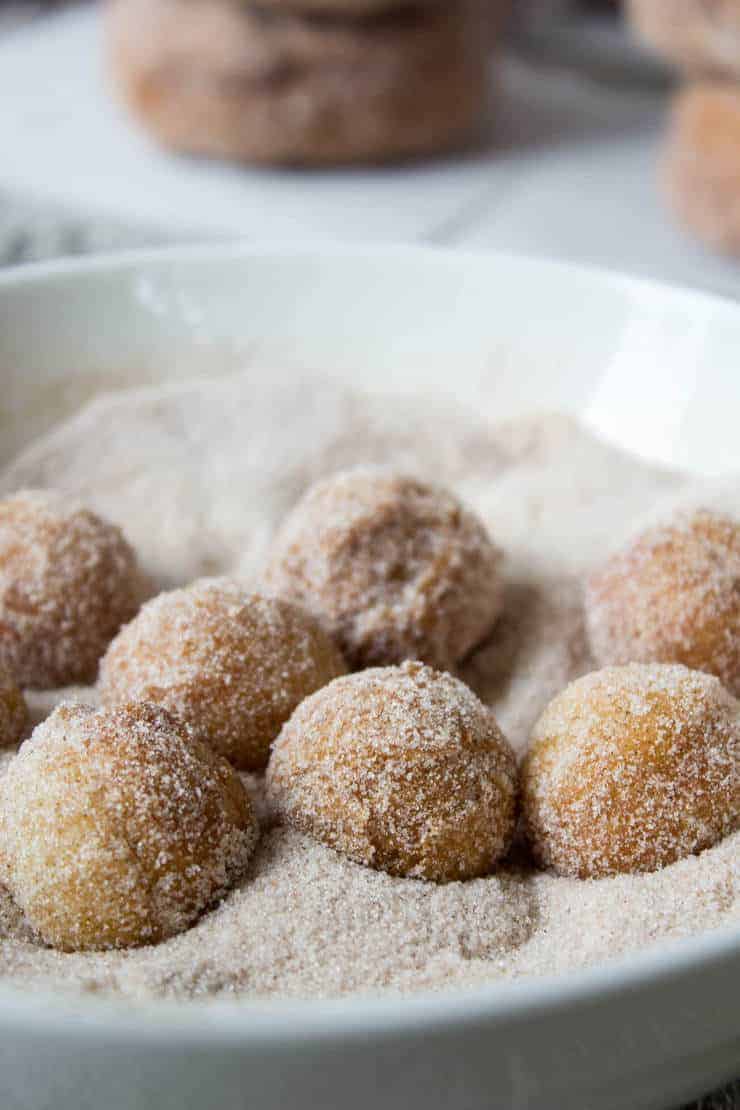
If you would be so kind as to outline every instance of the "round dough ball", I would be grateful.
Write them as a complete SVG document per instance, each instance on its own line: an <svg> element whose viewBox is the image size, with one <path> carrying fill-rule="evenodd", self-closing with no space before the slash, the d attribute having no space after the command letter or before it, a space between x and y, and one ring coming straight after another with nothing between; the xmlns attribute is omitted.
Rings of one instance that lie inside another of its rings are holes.
<svg viewBox="0 0 740 1110"><path fill-rule="evenodd" d="M550 703L534 729L531 746L522 770L524 816L530 842L540 863L562 875L592 878L621 873L652 871L710 847L735 830L740 822L740 705L714 677L677 665L637 663L622 667L609 667L574 681Z"/></svg>
<svg viewBox="0 0 740 1110"><path fill-rule="evenodd" d="M733 86L705 82L682 92L676 99L663 166L664 187L668 203L682 224L711 248L733 254L740 254L740 91Z"/></svg>
<svg viewBox="0 0 740 1110"><path fill-rule="evenodd" d="M737 78L740 74L740 0L629 0L628 10L633 24L646 43L672 63L693 74L714 74Z"/></svg>
<svg viewBox="0 0 740 1110"><path fill-rule="evenodd" d="M300 608L282 600L249 593L236 582L225 579L204 579L184 589L163 593L146 604L134 620L120 632L101 663L99 687L103 704L111 705L131 700L146 700L166 707L195 730L198 736L242 770L260 770L267 762L271 743L300 700L346 671L339 652L314 620Z"/></svg>
<svg viewBox="0 0 740 1110"><path fill-rule="evenodd" d="M29 720L29 714L27 704L21 691L9 673L0 668L0 747L7 747L16 744L21 738Z"/></svg>
<svg viewBox="0 0 740 1110"><path fill-rule="evenodd" d="M671 523L653 528L641 534L591 575L587 583L585 600L588 631L594 655L601 664L636 662L675 662L716 675L733 694L740 695L740 524L728 517L704 509L677 516Z"/></svg>
<svg viewBox="0 0 740 1110"><path fill-rule="evenodd" d="M94 682L100 657L122 624L134 615L141 599L142 585L135 555L119 529L76 502L54 491L21 491L0 502L0 667L9 671L20 685L45 689Z"/></svg>
<svg viewBox="0 0 740 1110"><path fill-rule="evenodd" d="M113 0L107 7L107 34L113 77L127 106L143 126L164 146L183 152L247 162L304 165L381 161L417 156L447 148L465 137L481 119L488 97L489 0L460 0L430 5L407 5L366 18L289 11L227 0Z"/></svg>
<svg viewBox="0 0 740 1110"><path fill-rule="evenodd" d="M0 824L3 878L33 927L47 943L67 951L116 948L156 942L183 931L209 905L223 895L244 871L258 836L250 802L241 781L223 759L191 737L183 725L163 709L141 702L106 711L70 703L61 705L26 741L0 784Z"/></svg>
<svg viewBox="0 0 740 1110"><path fill-rule="evenodd" d="M449 671L487 636L502 608L501 553L493 546L482 523L447 491L385 469L367 467L339 473L315 484L289 515L277 537L265 575L266 588L303 605L319 618L353 668L395 663L414 658Z"/></svg>
<svg viewBox="0 0 740 1110"><path fill-rule="evenodd" d="M461 681L414 661L396 667L373 669L339 679L300 704L274 744L267 773L268 800L277 816L362 864L396 875L444 882L486 875L510 847L515 827L517 804L517 771L514 755L491 713Z"/></svg>

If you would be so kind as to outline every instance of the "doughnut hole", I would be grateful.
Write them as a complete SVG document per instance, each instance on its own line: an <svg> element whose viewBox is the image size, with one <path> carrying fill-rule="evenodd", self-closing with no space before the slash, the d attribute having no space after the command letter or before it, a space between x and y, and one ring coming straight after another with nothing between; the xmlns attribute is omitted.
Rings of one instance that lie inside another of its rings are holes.
<svg viewBox="0 0 740 1110"><path fill-rule="evenodd" d="M740 821L740 705L715 677L677 665L633 664L622 667L609 667L576 680L550 703L534 729L531 746L522 769L524 819L530 842L539 863L562 875L594 878L621 873L650 872L714 845L737 828Z"/></svg>
<svg viewBox="0 0 740 1110"><path fill-rule="evenodd" d="M685 228L713 249L732 255L740 254L740 156L738 152L740 133L740 94L735 83L712 80L701 80L682 89L675 97L662 164L662 184L666 199L676 217Z"/></svg>
<svg viewBox="0 0 740 1110"><path fill-rule="evenodd" d="M193 728L200 738L242 770L261 770L267 762L270 744L301 699L346 671L342 658L330 639L308 613L288 602L248 592L235 582L225 579L203 579L190 587L161 594L146 604L132 622L119 632L101 664L99 688L103 704L110 705L132 700L144 700L165 706Z"/></svg>
<svg viewBox="0 0 740 1110"><path fill-rule="evenodd" d="M644 532L592 574L586 585L585 603L588 632L594 654L600 664L618 664L630 662L674 662L713 674L735 695L740 694L740 524L726 516L704 510L678 516L673 522Z"/></svg>
<svg viewBox="0 0 740 1110"><path fill-rule="evenodd" d="M157 942L183 931L244 872L257 838L256 824L244 786L226 762L188 734L184 726L162 708L137 702L111 711L66 703L57 709L21 748L0 784L0 825L3 879L33 928L46 943L65 951L120 948Z"/></svg>
<svg viewBox="0 0 740 1110"><path fill-rule="evenodd" d="M141 599L142 583L134 553L118 528L72 500L51 491L22 491L0 502L0 666L11 673L19 685L44 689L94 682L100 657L122 624L133 616Z"/></svg>
<svg viewBox="0 0 740 1110"><path fill-rule="evenodd" d="M513 837L517 808L517 773L514 755L490 712L461 681L414 661L395 667L372 669L336 680L300 704L274 744L267 773L268 800L278 818L362 864L396 875L444 882L486 875L506 853Z"/></svg>
<svg viewBox="0 0 740 1110"><path fill-rule="evenodd" d="M264 578L268 590L303 605L317 616L354 669L417 659L450 671L487 636L502 608L501 554L490 540L482 523L448 492L382 468L359 468L334 475L314 485L289 515L276 539Z"/></svg>

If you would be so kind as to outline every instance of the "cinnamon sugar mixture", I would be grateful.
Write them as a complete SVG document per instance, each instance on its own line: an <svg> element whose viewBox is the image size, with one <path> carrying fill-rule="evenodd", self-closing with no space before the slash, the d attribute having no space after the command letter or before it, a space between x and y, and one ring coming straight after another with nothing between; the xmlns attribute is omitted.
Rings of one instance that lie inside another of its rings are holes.
<svg viewBox="0 0 740 1110"><path fill-rule="evenodd" d="M568 418L551 416L492 426L445 403L364 397L332 386L255 391L244 378L152 391L135 391L100 399L24 453L0 478L0 491L36 486L56 487L78 496L125 529L147 571L160 586L178 585L201 574L240 573L249 583L260 570L271 534L311 481L353 463L392 463L424 478L445 483L483 517L504 558L505 608L493 635L461 668L461 676L492 706L503 731L520 754L542 709L570 680L593 669L586 645L581 602L582 574L648 519L677 503L720 507L740 517L740 480L697 491L680 475L652 468L599 442ZM401 993L573 970L667 939L740 923L740 832L727 837L715 847L653 873L586 880L559 878L516 860L486 878L440 886L369 870L294 830L271 826L259 779L248 780L264 829L247 874L224 901L183 934L151 947L120 952L68 954L42 947L7 894L0 889L0 978L35 987L111 992L129 998L328 996L389 989ZM32 716L39 721L61 696L30 696ZM71 691L74 698L93 700L92 691Z"/></svg>

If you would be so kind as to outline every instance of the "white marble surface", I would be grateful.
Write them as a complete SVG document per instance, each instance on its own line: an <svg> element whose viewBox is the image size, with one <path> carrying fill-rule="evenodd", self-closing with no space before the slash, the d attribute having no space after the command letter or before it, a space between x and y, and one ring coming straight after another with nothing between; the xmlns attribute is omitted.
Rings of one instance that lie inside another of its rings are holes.
<svg viewBox="0 0 740 1110"><path fill-rule="evenodd" d="M608 86L560 72L543 72L511 59L492 68L491 120L477 150L460 159L392 169L310 173L251 170L174 158L156 150L115 104L106 86L101 59L99 21L94 10L84 7L63 12L6 35L0 44L0 188L99 217L154 229L168 238L236 236L262 240L427 241L502 248L569 258L740 296L740 264L710 255L673 226L660 201L655 184L661 122L667 106L659 93Z"/></svg>

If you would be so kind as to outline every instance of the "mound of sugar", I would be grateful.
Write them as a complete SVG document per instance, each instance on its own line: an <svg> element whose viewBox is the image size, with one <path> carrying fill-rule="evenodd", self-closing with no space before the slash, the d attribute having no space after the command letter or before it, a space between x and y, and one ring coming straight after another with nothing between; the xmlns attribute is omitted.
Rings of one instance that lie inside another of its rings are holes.
<svg viewBox="0 0 740 1110"><path fill-rule="evenodd" d="M465 663L461 674L494 709L505 733L520 752L545 703L569 681L592 668L583 632L580 598L581 574L663 502L682 498L687 481L601 444L570 419L553 415L494 427L438 401L366 398L328 385L255 390L245 378L104 397L25 452L0 478L0 489L51 485L76 494L123 526L160 584L179 584L202 573L256 570L276 525L312 480L349 464L385 462L449 485L482 516L505 553L506 611L490 640ZM290 829L275 828L264 833L246 878L221 905L187 932L152 948L120 953L66 955L37 946L8 895L0 892L0 977L32 986L107 991L131 998L225 996L332 996L383 989L402 993L578 969L665 940L740 921L740 833L727 838L714 848L652 874L582 882L512 867L485 879L439 887L371 871ZM31 710L38 715L50 707L51 697L30 696ZM248 780L259 811L264 813L259 780Z"/></svg>

